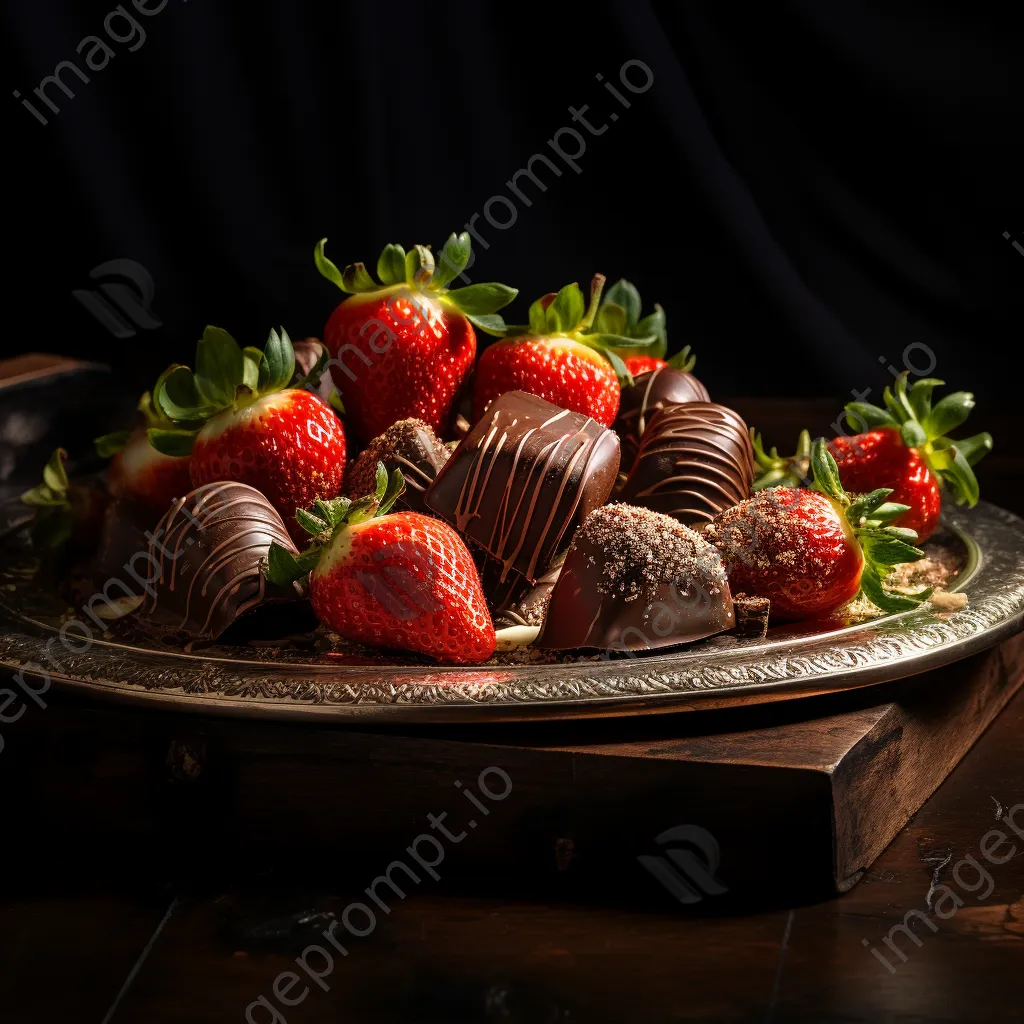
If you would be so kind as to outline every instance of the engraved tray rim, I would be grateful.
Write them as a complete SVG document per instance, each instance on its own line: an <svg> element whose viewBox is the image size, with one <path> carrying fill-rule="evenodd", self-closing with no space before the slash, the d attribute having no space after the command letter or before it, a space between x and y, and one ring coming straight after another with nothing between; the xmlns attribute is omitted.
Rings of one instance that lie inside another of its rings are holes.
<svg viewBox="0 0 1024 1024"><path fill-rule="evenodd" d="M929 606L809 636L701 644L664 653L622 659L555 664L474 666L342 665L242 661L206 652L151 651L98 639L82 654L60 653L60 671L49 672L54 686L113 700L174 711L319 723L435 724L603 717L710 709L804 697L887 682L949 664L994 645L1024 629L1024 520L984 501L972 510L949 508L942 522L968 546L968 565L954 587L968 593L970 604L962 611L939 613ZM38 675L46 644L56 634L0 603L0 671Z"/></svg>

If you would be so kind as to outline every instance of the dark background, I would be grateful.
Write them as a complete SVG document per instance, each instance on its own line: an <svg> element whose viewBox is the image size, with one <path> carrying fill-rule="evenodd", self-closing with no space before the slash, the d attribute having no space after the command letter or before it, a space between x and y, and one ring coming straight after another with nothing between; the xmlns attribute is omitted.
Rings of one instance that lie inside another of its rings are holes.
<svg viewBox="0 0 1024 1024"><path fill-rule="evenodd" d="M160 13L144 18L126 1L147 38L109 43L116 55L85 84L66 72L74 100L49 90L62 109L43 126L11 96L8 101L8 289L5 355L38 349L109 361L140 388L170 359L189 361L204 323L222 324L246 344L261 344L271 324L283 323L295 337L319 333L339 294L313 269L312 247L325 234L335 262L374 261L385 241L440 243L496 194L511 195L505 182L571 120L567 107L589 105L588 120L609 130L587 139L579 173L544 171L547 193L521 182L533 205L516 202L517 222L504 231L476 222L491 248L478 251L473 280L499 279L522 289L508 319L521 321L531 298L597 271L634 280L646 301L666 306L671 348L693 343L712 395L848 396L852 388L879 390L911 341L935 351L935 373L995 408L1012 408L1019 370L1024 258L1003 232L1024 247L1024 157L1022 153L1024 32L993 4L787 0L771 3L653 3L636 0L557 4L169 0ZM102 30L113 0L8 0L3 11L8 88L28 96L60 60L74 59L79 41ZM139 260L155 280L154 311L165 326L116 340L71 296L98 263L118 258ZM646 63L655 77L649 92L632 96L618 84L618 68L631 58ZM624 110L594 77L600 73L633 103ZM121 19L112 28L126 38L133 30Z"/></svg>

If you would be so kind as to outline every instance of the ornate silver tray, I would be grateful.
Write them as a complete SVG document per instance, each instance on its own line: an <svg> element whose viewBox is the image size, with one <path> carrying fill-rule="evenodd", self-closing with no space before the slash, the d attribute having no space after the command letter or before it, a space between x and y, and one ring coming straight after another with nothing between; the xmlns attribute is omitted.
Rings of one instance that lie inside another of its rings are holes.
<svg viewBox="0 0 1024 1024"><path fill-rule="evenodd" d="M0 540L0 668L84 693L177 711L284 719L434 723L592 717L707 709L794 698L871 685L912 675L962 659L1024 629L1024 521L984 502L969 513L952 508L944 518L948 548L956 547L959 573L953 588L969 595L966 609L942 613L927 605L913 611L852 624L837 622L773 629L763 641L723 635L679 650L628 657L575 659L553 664L491 664L469 668L398 662L392 657L218 646L190 653L149 642L127 643L99 633L88 642L73 631L60 636L61 618L39 586L19 577ZM8 541L17 527L7 506Z"/></svg>

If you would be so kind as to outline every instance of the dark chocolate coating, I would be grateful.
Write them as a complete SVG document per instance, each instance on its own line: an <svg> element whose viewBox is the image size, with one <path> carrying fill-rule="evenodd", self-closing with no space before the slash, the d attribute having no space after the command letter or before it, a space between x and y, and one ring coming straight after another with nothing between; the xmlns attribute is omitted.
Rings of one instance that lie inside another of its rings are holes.
<svg viewBox="0 0 1024 1024"><path fill-rule="evenodd" d="M537 646L553 650L594 648L612 651L652 650L691 642L728 630L736 625L733 604L724 567L716 549L696 533L666 516L629 506L611 505L601 509L577 532L552 591ZM593 529L597 518L604 519L603 530Z"/></svg>
<svg viewBox="0 0 1024 1024"><path fill-rule="evenodd" d="M451 455L451 449L440 440L429 425L415 418L395 422L387 431L370 441L352 466L346 481L346 493L356 499L374 491L377 461L382 462L389 473L397 467L402 473L407 487L396 504L396 508L420 512L426 511L423 499L426 491Z"/></svg>
<svg viewBox="0 0 1024 1024"><path fill-rule="evenodd" d="M167 631L186 634L192 640L214 641L228 626L269 599L288 597L271 586L260 571L260 563L267 555L272 542L298 553L279 514L258 490L241 482L221 481L204 485L175 501L157 525L149 549L153 583L140 610L140 618Z"/></svg>
<svg viewBox="0 0 1024 1024"><path fill-rule="evenodd" d="M753 477L753 453L748 428L738 414L724 406L705 402L691 402L663 408L648 422L636 461L619 496L619 500L669 515L685 525L700 529L721 512L750 496Z"/></svg>
<svg viewBox="0 0 1024 1024"><path fill-rule="evenodd" d="M479 551L476 557L482 587L490 610L495 620L502 618L514 623L536 626L541 625L547 600L561 571L561 561L555 564L533 583L514 570L509 570L504 579L501 578L502 563Z"/></svg>
<svg viewBox="0 0 1024 1024"><path fill-rule="evenodd" d="M122 581L133 594L142 596L146 584L154 574L155 568L149 558L148 550L150 546L146 533L154 529L156 516L144 506L129 499L119 499L111 502L105 511L100 539L93 567L93 576L98 580L105 580L112 577Z"/></svg>
<svg viewBox="0 0 1024 1024"><path fill-rule="evenodd" d="M694 375L669 367L665 367L636 376L633 385L622 387L619 410L614 426L622 445L622 465L627 471L633 464L643 435L648 424L657 411L666 406L691 402L710 402L710 397L704 385Z"/></svg>
<svg viewBox="0 0 1024 1024"><path fill-rule="evenodd" d="M614 432L586 416L559 408L535 396L519 391L501 395L461 442L426 494L425 505L500 562L499 578L504 579L513 569L532 583L542 576L569 542L574 529L595 508L605 503L615 482L619 463L619 442Z"/></svg>

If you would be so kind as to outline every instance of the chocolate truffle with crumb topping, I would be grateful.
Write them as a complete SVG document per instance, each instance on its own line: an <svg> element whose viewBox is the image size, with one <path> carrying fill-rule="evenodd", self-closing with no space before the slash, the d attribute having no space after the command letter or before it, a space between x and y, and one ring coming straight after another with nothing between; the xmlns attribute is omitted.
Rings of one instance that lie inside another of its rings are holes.
<svg viewBox="0 0 1024 1024"><path fill-rule="evenodd" d="M350 468L346 482L346 491L354 499L374 491L377 462L382 462L389 473L396 468L402 472L407 487L397 503L398 508L421 512L426 511L423 496L451 455L451 451L437 436L431 427L421 420L411 418L396 422L383 433L371 441Z"/></svg>
<svg viewBox="0 0 1024 1024"><path fill-rule="evenodd" d="M698 534L669 517L649 510L623 504L612 504L593 511L576 533L551 594L538 646L551 649L601 648L612 651L651 650L695 641L735 627L735 615L725 570L719 552Z"/></svg>

